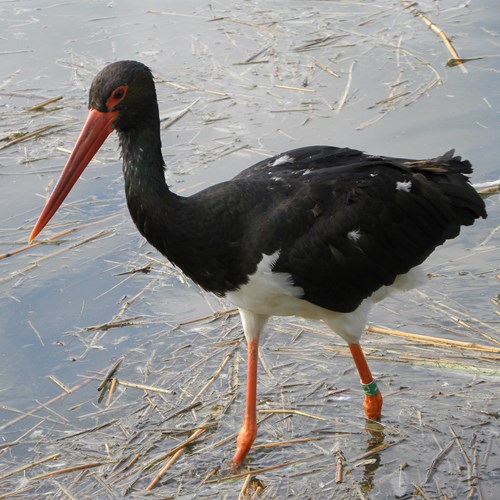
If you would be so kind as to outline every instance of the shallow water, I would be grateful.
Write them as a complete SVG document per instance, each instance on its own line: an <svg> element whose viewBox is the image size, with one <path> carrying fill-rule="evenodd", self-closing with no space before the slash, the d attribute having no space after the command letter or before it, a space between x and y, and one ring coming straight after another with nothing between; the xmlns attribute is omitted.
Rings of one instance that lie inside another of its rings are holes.
<svg viewBox="0 0 500 500"><path fill-rule="evenodd" d="M164 125L189 106L191 110L163 132L164 154L169 168L168 179L174 190L185 195L230 177L256 161L286 149L314 143L349 146L381 154L419 158L436 156L453 147L474 164L473 183L500 178L497 160L500 99L499 11L495 0L478 3L420 1L418 7L451 37L462 58L478 58L461 67L445 67L450 55L439 38L398 2L257 1L215 2L192 1L148 2L146 7L136 2L42 2L1 2L0 148L18 131L32 132L45 125L55 125L46 134L0 149L1 201L0 252L11 252L25 245L31 228L74 143L85 116L88 86L97 70L111 60L138 59L149 65L158 77L157 86ZM62 393L49 375L71 387L123 356L127 379L147 380L140 365L150 358L156 370L169 370L163 383L180 391L186 385L200 388L221 361L214 350L214 361L201 366L197 379L190 381L189 360L202 359L226 334L234 340L241 332L234 318L227 332L210 323L181 328L176 334L162 335L185 322L230 307L182 278L137 234L126 212L117 143L109 140L44 233L42 240L72 227L88 225L60 239L1 260L0 297L0 439L12 443L36 425L52 425L48 415L4 428L14 417ZM375 310L373 324L424 334L493 345L482 333L499 340L494 300L498 293L498 196L487 199L488 216L431 256L425 267L437 276L425 288ZM474 425L474 412L456 416L458 392L473 411L476 397L479 410L493 407L498 394L498 373L478 359L477 371L375 360L372 368L383 377L386 393L395 385L413 388L386 400L387 425L392 433L424 432L420 414L425 409L430 424L446 435L445 415L470 445L474 434L490 442L488 454L480 447L478 455L488 458L480 472L480 484L486 499L498 485L498 443L488 432L494 420L481 416L481 435ZM322 382L358 389L349 358L321 352L332 340L321 335L296 333L304 327L281 321L272 324L262 352L272 378L262 370L259 397L264 404L279 404L280 383L300 384L286 404L307 405L310 388ZM389 484L400 497L411 492L411 480L403 487L394 474L405 475L418 483L439 447L432 451L428 434L419 450L412 437L386 453L360 480L353 467L352 478L371 483L362 490L374 498L383 498ZM294 480L272 475L260 477L269 484L268 495L332 495L323 456L317 460L318 473ZM174 475L187 485L178 492L188 495L197 485L195 478L231 456L232 442L205 455L186 456ZM336 427L363 435L358 393L316 410L338 419ZM323 432L296 417L260 426L259 442ZM37 459L44 451L40 444L0 449L0 474ZM290 459L296 453L333 455L333 447L252 454L254 468ZM243 408L242 392L212 439L219 441L237 429ZM449 494L466 492L467 485L456 486L461 456L448 463L440 487ZM366 344L389 358L392 346L404 351L399 341L369 335ZM96 381L77 393L71 404L96 403ZM73 432L88 421L59 406ZM88 328L117 319L132 318L131 325L101 330ZM362 454L360 441L340 441L352 458ZM64 96L41 112L25 110L47 98ZM174 495L180 486L173 480L162 485L164 495ZM229 494L227 482L210 486L210 494ZM445 386L446 400L429 401L428 388L436 395ZM409 470L391 466L404 458L413 465ZM132 404L143 396L130 392L121 396ZM151 273L122 274L151 265ZM352 484L336 493L349 496L356 490ZM0 492L13 490L14 484L0 482ZM243 365L244 347L240 346L235 355ZM338 78L320 68L318 62L338 74ZM431 484L429 494L437 494L438 486ZM222 370L224 383L231 375ZM468 329L456 317L472 325Z"/></svg>

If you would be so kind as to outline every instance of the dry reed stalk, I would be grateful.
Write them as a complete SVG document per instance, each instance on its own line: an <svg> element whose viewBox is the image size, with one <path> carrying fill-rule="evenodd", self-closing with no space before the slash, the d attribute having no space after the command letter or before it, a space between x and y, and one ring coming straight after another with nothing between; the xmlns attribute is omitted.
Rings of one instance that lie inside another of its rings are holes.
<svg viewBox="0 0 500 500"><path fill-rule="evenodd" d="M107 230L102 230L84 239L66 247L60 249L44 256L34 261L33 260L33 264L38 264L43 261L60 255L61 254L98 239L113 233L113 229L105 229Z"/></svg>
<svg viewBox="0 0 500 500"><path fill-rule="evenodd" d="M469 342L459 341L446 339L418 334L409 333L398 330L384 328L372 326L370 325L365 329L370 332L400 337L419 342L465 350L472 350L500 354L500 348Z"/></svg>
<svg viewBox="0 0 500 500"><path fill-rule="evenodd" d="M352 79L353 71L356 61L353 61L351 64L350 68L349 68L347 81L343 92L338 102L335 112L336 113L338 114L344 106L347 100L347 99L350 89L352 83Z"/></svg>
<svg viewBox="0 0 500 500"><path fill-rule="evenodd" d="M43 341L39 331L38 330L33 324L31 320L28 320L27 322L30 327L37 337L42 347L45 347L45 345Z"/></svg>
<svg viewBox="0 0 500 500"><path fill-rule="evenodd" d="M63 99L63 96L58 96L46 100L30 107L25 110L27 112L38 111L42 109L48 105Z"/></svg>
<svg viewBox="0 0 500 500"><path fill-rule="evenodd" d="M113 328L121 328L127 326L132 326L141 325L143 321L136 321L142 318L139 315L134 317L112 320L101 324L88 326L84 328L84 331L107 331Z"/></svg>
<svg viewBox="0 0 500 500"><path fill-rule="evenodd" d="M54 375L49 375L48 378L50 380L53 382L67 393L71 393L71 389L69 388L55 377Z"/></svg>
<svg viewBox="0 0 500 500"><path fill-rule="evenodd" d="M421 487L417 484L416 483L412 483L415 489L415 492L424 500L429 500L429 498L425 493ZM412 495L412 498L414 498L414 495Z"/></svg>
<svg viewBox="0 0 500 500"><path fill-rule="evenodd" d="M239 495L238 496L238 500L244 500L248 498L249 492L248 490L253 477L252 475L248 475L245 479L240 489Z"/></svg>
<svg viewBox="0 0 500 500"><path fill-rule="evenodd" d="M208 93L208 94L220 96L225 97L229 97L229 94L223 92L210 90L202 88L188 84L182 84L176 83L172 81L162 80L157 80L179 90L188 91Z"/></svg>
<svg viewBox="0 0 500 500"><path fill-rule="evenodd" d="M100 392L109 382L116 374L120 366L124 359L124 355L116 361L107 373L103 380L96 389Z"/></svg>
<svg viewBox="0 0 500 500"><path fill-rule="evenodd" d="M19 143L33 138L42 136L47 131L59 126L58 124L50 124L41 127L33 132L23 134L11 140L0 146L0 150L2 150Z"/></svg>
<svg viewBox="0 0 500 500"><path fill-rule="evenodd" d="M349 432L336 432L334 433L327 435L329 436L313 437L299 438L281 441L277 441L269 443L265 443L254 445L253 444L252 449L269 448L277 447L281 447L294 444L318 441L330 438L335 438L341 435L349 435L353 433Z"/></svg>
<svg viewBox="0 0 500 500"><path fill-rule="evenodd" d="M193 107L199 102L200 98L198 98L182 110L175 116L171 119L166 122L163 126L163 129L167 129L173 125L178 121L184 117L188 112L190 112Z"/></svg>
<svg viewBox="0 0 500 500"><path fill-rule="evenodd" d="M89 383L91 380L91 378L80 383L69 389L70 391L69 393L64 391L43 404L40 404L36 407L29 411L24 413L0 426L0 432L20 421L34 414L52 404L62 398L68 395L73 393Z"/></svg>
<svg viewBox="0 0 500 500"><path fill-rule="evenodd" d="M466 464L467 470L467 477L466 479L469 491L470 495L474 488L472 484L472 464L471 460L462 444L462 443L459 437L451 426L449 426L449 430L454 440L457 444L464 458Z"/></svg>
<svg viewBox="0 0 500 500"><path fill-rule="evenodd" d="M329 67L317 60L314 60L314 64L321 69L331 75L337 78L340 78L340 75L339 75L329 68Z"/></svg>
<svg viewBox="0 0 500 500"><path fill-rule="evenodd" d="M286 85L277 84L275 87L276 88L291 90L297 91L308 92L316 92L316 90L302 87L298 87Z"/></svg>
<svg viewBox="0 0 500 500"><path fill-rule="evenodd" d="M441 28L440 28L434 23L426 16L414 6L414 3L411 3L405 0L401 0L405 7L413 13L418 17L435 33L440 37L444 44L447 49L452 56L452 60L447 62L449 66L456 65L461 65L462 71L467 73L467 69L463 65L464 59L461 58L449 38Z"/></svg>
<svg viewBox="0 0 500 500"><path fill-rule="evenodd" d="M119 379L117 379L117 383L123 386L133 388L140 389L145 391L154 392L165 393L163 394L174 395L175 393L176 392L170 390L159 387L152 386L136 383L134 383L126 381Z"/></svg>
<svg viewBox="0 0 500 500"><path fill-rule="evenodd" d="M373 448L367 452L356 457L352 459L351 458L351 462L357 462L363 460L372 456L384 450L397 444L399 444L401 441L387 442L379 445Z"/></svg>
<svg viewBox="0 0 500 500"><path fill-rule="evenodd" d="M73 466L66 468L53 471L35 476L31 478L32 481L67 473L76 471L86 469L97 467L102 465L107 462L91 462L93 463L84 464Z"/></svg>
<svg viewBox="0 0 500 500"><path fill-rule="evenodd" d="M0 480L2 480L23 471L41 464L55 459L60 457L62 453L56 453L39 460L23 466L4 474L0 476Z"/></svg>
<svg viewBox="0 0 500 500"><path fill-rule="evenodd" d="M57 485L57 486L66 497L70 500L78 500L78 498L73 495L66 487L54 480L53 479L53 483Z"/></svg>
<svg viewBox="0 0 500 500"><path fill-rule="evenodd" d="M345 457L341 450L339 448L336 452L336 463L337 467L336 474L336 481L335 479L336 484L342 483L343 481L343 472L345 461Z"/></svg>
<svg viewBox="0 0 500 500"><path fill-rule="evenodd" d="M116 213L94 221L89 223L82 224L66 230L49 237L42 240L38 240L15 250L0 255L0 260L13 256L17 254L25 251L30 250L38 246L43 245L58 239L74 232L91 226L100 223L105 222L114 218L119 215L120 215L121 211Z"/></svg>
<svg viewBox="0 0 500 500"><path fill-rule="evenodd" d="M202 316L189 320L184 321L178 324L179 326L183 326L202 321L211 320L217 320L225 316L235 316L239 314L239 313L237 308L230 308L230 309L219 311L206 315Z"/></svg>
<svg viewBox="0 0 500 500"><path fill-rule="evenodd" d="M276 33L281 32L281 30L269 27L234 18L228 17L215 17L211 19L210 18L210 22L218 22L222 21L234 23L243 25L251 27L260 30L271 33Z"/></svg>
<svg viewBox="0 0 500 500"><path fill-rule="evenodd" d="M116 389L117 385L117 380L114 376L111 380L111 382L109 392L106 400L105 407L109 407L111 403L111 399Z"/></svg>
<svg viewBox="0 0 500 500"><path fill-rule="evenodd" d="M134 465L135 465L141 456L141 453L136 453L130 460L127 464L126 464L120 469L113 474L108 477L108 480L111 481L118 477L118 476L122 474L132 467Z"/></svg>
<svg viewBox="0 0 500 500"><path fill-rule="evenodd" d="M225 356L221 364L214 373L208 380L207 382L197 394L193 398L190 403L191 405L197 402L201 396L207 389L216 379L220 374L223 369L233 355L236 350L239 346L243 339L241 338L234 346Z"/></svg>
<svg viewBox="0 0 500 500"><path fill-rule="evenodd" d="M6 283L7 282L19 276L21 276L34 269L38 267L37 264L31 264L25 267L26 268L19 269L11 274L6 276L5 278L0 279L0 284Z"/></svg>
<svg viewBox="0 0 500 500"><path fill-rule="evenodd" d="M168 452L168 455L172 454L171 458L168 461L156 475L150 483L146 488L146 492L152 490L156 484L160 481L163 476L168 470L177 460L182 454L185 450L188 445L189 445L206 431L208 427L201 427L194 431L192 435L182 443L174 448Z"/></svg>
<svg viewBox="0 0 500 500"><path fill-rule="evenodd" d="M329 419L297 410L293 409L262 409L257 411L260 413L269 414L292 414L318 420L325 421L331 421Z"/></svg>
<svg viewBox="0 0 500 500"><path fill-rule="evenodd" d="M449 451L453 445L454 444L454 440L452 439L438 454L432 461L427 471L425 479L423 484L426 485L431 478L438 465L442 459Z"/></svg>
<svg viewBox="0 0 500 500"><path fill-rule="evenodd" d="M246 472L235 474L228 476L212 480L205 481L206 484L217 483L245 477L249 475L253 475L274 470L307 461L323 456L323 454L315 454L309 456L294 460L282 462L282 463L271 466L258 469L251 470Z"/></svg>

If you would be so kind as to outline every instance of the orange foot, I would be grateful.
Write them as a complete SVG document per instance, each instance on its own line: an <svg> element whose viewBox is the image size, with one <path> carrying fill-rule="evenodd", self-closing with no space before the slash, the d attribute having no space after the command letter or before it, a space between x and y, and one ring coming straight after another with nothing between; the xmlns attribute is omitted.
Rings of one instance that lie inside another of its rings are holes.
<svg viewBox="0 0 500 500"><path fill-rule="evenodd" d="M257 426L251 426L253 425L246 426L244 425L241 429L238 435L237 441L236 452L232 460L232 465L231 467L233 471L237 471L241 466L247 455L256 437L257 431Z"/></svg>
<svg viewBox="0 0 500 500"><path fill-rule="evenodd" d="M363 404L363 407L367 418L372 419L377 419L381 417L382 408L383 402L383 398L381 393L377 387L375 394L366 394ZM376 387L376 383L372 382L375 386Z"/></svg>

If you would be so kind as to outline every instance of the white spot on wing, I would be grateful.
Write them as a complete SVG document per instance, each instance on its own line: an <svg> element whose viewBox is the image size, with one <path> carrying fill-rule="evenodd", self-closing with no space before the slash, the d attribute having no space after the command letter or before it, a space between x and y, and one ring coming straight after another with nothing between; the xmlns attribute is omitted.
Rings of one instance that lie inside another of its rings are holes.
<svg viewBox="0 0 500 500"><path fill-rule="evenodd" d="M347 238L352 241L355 242L357 242L361 237L361 233L359 229L357 229L347 233Z"/></svg>
<svg viewBox="0 0 500 500"><path fill-rule="evenodd" d="M408 192L411 192L412 182L408 180L409 181L400 181L396 182L396 190Z"/></svg>
<svg viewBox="0 0 500 500"><path fill-rule="evenodd" d="M292 163L294 160L294 158L286 154L284 154L276 159L272 164L271 166L273 167L281 165L288 163Z"/></svg>

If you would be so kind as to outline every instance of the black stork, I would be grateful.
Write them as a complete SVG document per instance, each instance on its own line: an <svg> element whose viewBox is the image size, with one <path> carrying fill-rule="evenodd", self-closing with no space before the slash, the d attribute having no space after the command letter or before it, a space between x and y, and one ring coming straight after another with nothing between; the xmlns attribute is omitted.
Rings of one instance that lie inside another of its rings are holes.
<svg viewBox="0 0 500 500"><path fill-rule="evenodd" d="M418 285L425 275L420 266L436 247L459 234L461 226L472 225L476 218L486 217L485 205L464 174L472 173L471 164L450 152L434 159L418 160L368 155L354 149L323 146L304 147L286 152L257 163L230 180L207 188L189 197L182 197L172 192L166 184L161 146L159 111L152 73L145 65L131 60L111 63L97 74L90 88L88 117L71 155L30 236L30 241L36 237L55 213L87 165L110 133L115 130L118 134L122 154L127 204L133 220L141 234L160 252L206 290L225 297L238 307L248 345L248 363L246 408L232 464L236 467L242 464L256 436L256 393L259 338L269 316L296 316L323 321L348 343L365 393L364 409L368 419L381 417L382 396L372 376L359 342L372 305L397 290L408 289Z"/></svg>

